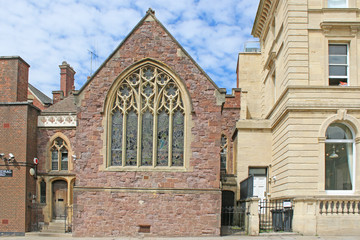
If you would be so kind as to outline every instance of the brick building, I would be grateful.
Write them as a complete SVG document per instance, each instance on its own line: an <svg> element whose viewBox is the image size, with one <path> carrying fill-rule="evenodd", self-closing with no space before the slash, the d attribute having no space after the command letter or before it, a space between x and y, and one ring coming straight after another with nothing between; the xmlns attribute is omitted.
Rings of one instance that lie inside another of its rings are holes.
<svg viewBox="0 0 360 240"><path fill-rule="evenodd" d="M27 82L28 65L19 57L1 59L1 84L9 90L9 96L0 101L2 111L7 111L2 120L1 151L5 153L4 162L0 170L12 170L12 176L0 178L1 192L9 192L1 195L0 202L2 206L15 196L8 186L17 185L12 189L18 196L18 204L9 206L9 210L18 211L15 218L13 212L0 212L0 234L20 234L40 226L44 229L65 217L68 230L72 230L74 236L136 236L145 234L151 236L199 236L220 234L222 193L223 185L220 180L220 150L225 158L232 158L231 134L240 113L240 89L234 89L232 95L226 95L226 91L217 86L156 18L153 11L149 10L145 16L78 92L74 90L74 70L64 61L60 66L60 91L54 91L52 103ZM34 168L33 160L36 156L39 161L35 178L30 175L29 168ZM6 157L11 151L15 156L16 161L8 161ZM232 164L227 164L227 174L235 171ZM24 163L24 167L15 168L20 161ZM233 188L231 184L224 184L224 188ZM16 110L21 112L20 116L12 114ZM18 139L6 137L17 135ZM21 144L28 144L20 149Z"/></svg>

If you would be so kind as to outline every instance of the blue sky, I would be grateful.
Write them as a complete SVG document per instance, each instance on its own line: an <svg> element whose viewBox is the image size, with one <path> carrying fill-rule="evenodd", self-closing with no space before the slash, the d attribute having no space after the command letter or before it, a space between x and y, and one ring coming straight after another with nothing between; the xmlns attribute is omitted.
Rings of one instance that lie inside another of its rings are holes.
<svg viewBox="0 0 360 240"><path fill-rule="evenodd" d="M219 87L227 88L228 92L236 86L236 65L238 53L242 51L246 41L252 40L251 31L259 0L179 0L175 1L163 0L123 0L119 1L101 0L59 0L55 1L39 0L0 0L0 56L20 56L30 65L29 82L42 91L50 97L52 91L60 89L59 65L65 60L76 70L75 81L76 90L84 84L92 69L93 73L130 32L146 13L150 6L155 11L155 15L184 48L216 83ZM89 50L95 52L98 57L94 59L91 68L91 58Z"/></svg>

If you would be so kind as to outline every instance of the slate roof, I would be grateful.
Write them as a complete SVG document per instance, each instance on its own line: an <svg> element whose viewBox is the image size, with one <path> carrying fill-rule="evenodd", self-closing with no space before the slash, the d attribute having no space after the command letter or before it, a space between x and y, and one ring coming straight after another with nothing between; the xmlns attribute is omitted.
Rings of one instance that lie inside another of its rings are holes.
<svg viewBox="0 0 360 240"><path fill-rule="evenodd" d="M52 99L47 96L39 90L29 83L28 86L28 87L33 94L45 105L53 104L52 103Z"/></svg>
<svg viewBox="0 0 360 240"><path fill-rule="evenodd" d="M73 94L71 94L62 100L52 105L48 108L42 111L42 114L46 115L49 114L57 114L72 113L76 113L77 109L75 98Z"/></svg>

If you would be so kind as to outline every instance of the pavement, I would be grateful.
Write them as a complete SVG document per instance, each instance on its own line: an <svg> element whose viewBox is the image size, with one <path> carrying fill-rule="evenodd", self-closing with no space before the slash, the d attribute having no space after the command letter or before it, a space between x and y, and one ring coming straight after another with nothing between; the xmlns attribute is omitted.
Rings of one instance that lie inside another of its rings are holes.
<svg viewBox="0 0 360 240"><path fill-rule="evenodd" d="M0 239L9 240L49 240L82 240L86 239L95 240L135 240L139 239L148 240L202 240L275 240L279 239L286 240L360 240L360 236L304 236L297 234L292 233L292 234L285 233L285 234L278 233L276 234L262 234L258 236L232 236L210 237L154 237L148 237L144 236L136 237L93 237L95 238L90 237L82 238L74 237L70 234L49 235L31 234L27 234L24 236L4 236L0 237Z"/></svg>

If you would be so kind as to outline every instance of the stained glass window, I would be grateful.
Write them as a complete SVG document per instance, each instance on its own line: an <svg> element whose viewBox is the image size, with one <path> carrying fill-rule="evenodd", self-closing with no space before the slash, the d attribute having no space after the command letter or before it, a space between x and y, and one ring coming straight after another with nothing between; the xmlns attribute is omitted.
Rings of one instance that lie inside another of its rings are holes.
<svg viewBox="0 0 360 240"><path fill-rule="evenodd" d="M183 101L183 97L176 81L166 72L150 64L147 64L133 71L122 79L113 99L111 111L109 113L111 123L109 131L111 147L109 151L110 158L109 162L111 166L122 166L139 167L143 166L164 167L179 167L184 166L185 112Z"/></svg>
<svg viewBox="0 0 360 240"><path fill-rule="evenodd" d="M172 147L172 165L175 166L181 166L183 165L184 145L184 117L181 111L175 111L174 115L173 116L173 126Z"/></svg>
<svg viewBox="0 0 360 240"><path fill-rule="evenodd" d="M65 142L64 140L59 137L53 141L50 151L51 157L51 170L68 170L68 147Z"/></svg>
<svg viewBox="0 0 360 240"><path fill-rule="evenodd" d="M220 152L220 169L226 171L227 165L227 145L228 145L226 136L223 134L221 137L221 142L220 140L221 145Z"/></svg>
<svg viewBox="0 0 360 240"><path fill-rule="evenodd" d="M160 166L166 166L168 165L168 161L169 155L168 157L169 141L169 131L168 133L169 125L169 117L167 113L163 110L164 111L161 111L158 117L158 121L157 142L157 165Z"/></svg>

